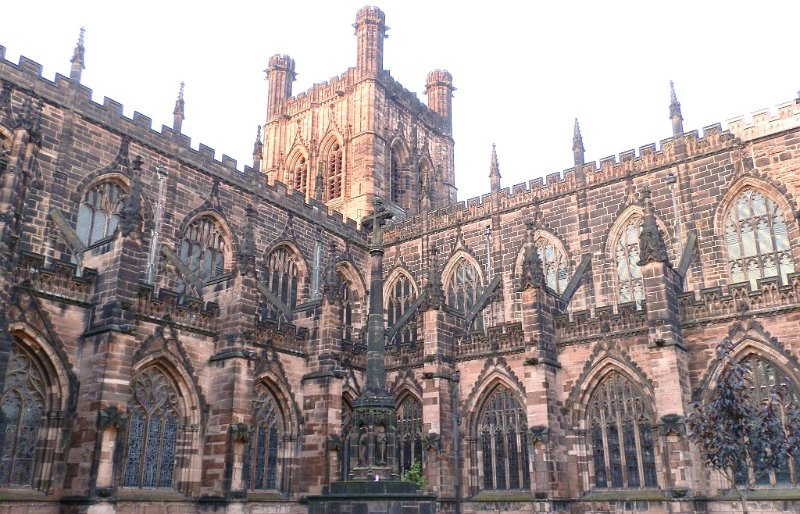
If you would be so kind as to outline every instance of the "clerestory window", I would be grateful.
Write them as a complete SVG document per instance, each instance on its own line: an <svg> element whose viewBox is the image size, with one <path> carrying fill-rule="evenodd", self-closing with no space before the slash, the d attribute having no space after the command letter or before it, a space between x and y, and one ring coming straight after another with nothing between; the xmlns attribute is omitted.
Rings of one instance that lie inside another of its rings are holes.
<svg viewBox="0 0 800 514"><path fill-rule="evenodd" d="M123 188L120 184L111 182L104 182L93 187L85 196L79 207L76 230L76 234L85 245L89 246L112 235L118 226L119 220L119 214L122 203L124 192Z"/></svg>

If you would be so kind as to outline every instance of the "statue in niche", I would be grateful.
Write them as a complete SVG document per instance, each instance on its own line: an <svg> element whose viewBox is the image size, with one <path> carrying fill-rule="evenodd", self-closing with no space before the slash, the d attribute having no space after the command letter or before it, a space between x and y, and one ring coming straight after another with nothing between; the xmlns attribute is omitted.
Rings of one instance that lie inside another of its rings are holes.
<svg viewBox="0 0 800 514"><path fill-rule="evenodd" d="M358 461L360 466L366 466L368 463L367 457L368 451L369 436L365 427L362 427L360 430L358 442Z"/></svg>
<svg viewBox="0 0 800 514"><path fill-rule="evenodd" d="M376 450L376 456L375 461L376 465L384 465L386 462L387 438L386 439L385 429L382 425L378 425L375 430Z"/></svg>

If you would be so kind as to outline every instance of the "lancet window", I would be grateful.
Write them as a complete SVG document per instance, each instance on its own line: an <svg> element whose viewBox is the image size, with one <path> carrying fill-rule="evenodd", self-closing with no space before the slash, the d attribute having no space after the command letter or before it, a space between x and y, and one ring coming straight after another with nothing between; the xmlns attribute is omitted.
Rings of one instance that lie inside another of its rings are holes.
<svg viewBox="0 0 800 514"><path fill-rule="evenodd" d="M410 278L404 274L399 274L389 288L389 296L387 302L387 321L388 327L392 327L403 315L409 307L416 300L416 295ZM413 342L417 340L417 323L413 320L406 324L403 328L397 335L394 342L396 344L404 344Z"/></svg>
<svg viewBox="0 0 800 514"><path fill-rule="evenodd" d="M589 434L594 472L594 485L598 488L632 488L657 486L654 449L651 417L640 392L630 381L618 372L611 372L601 382L593 394L589 403Z"/></svg>
<svg viewBox="0 0 800 514"><path fill-rule="evenodd" d="M180 258L193 274L205 283L225 274L225 257L228 247L226 239L218 224L211 218L206 216L193 221L185 232L180 244Z"/></svg>
<svg viewBox="0 0 800 514"><path fill-rule="evenodd" d="M136 376L133 384L132 399L128 408L129 418L123 486L149 488L173 488L179 435L182 424L181 408L178 393L169 378L158 367L152 366Z"/></svg>
<svg viewBox="0 0 800 514"><path fill-rule="evenodd" d="M456 311L465 315L474 307L481 293L482 287L478 272L471 262L464 258L460 258L453 269L446 286L447 302L448 306ZM483 318L479 314L472 326L467 329L483 330Z"/></svg>
<svg viewBox="0 0 800 514"><path fill-rule="evenodd" d="M286 306L291 309L295 308L297 304L300 276L299 268L296 258L295 253L285 246L280 246L268 255L263 273L263 278L269 290ZM262 317L272 320L278 320L281 314L280 310L272 304L266 303L262 309Z"/></svg>
<svg viewBox="0 0 800 514"><path fill-rule="evenodd" d="M281 473L283 464L282 460L285 430L282 415L274 396L262 384L256 387L253 405L253 432L251 440L250 479L250 488L256 490L280 490L282 486Z"/></svg>
<svg viewBox="0 0 800 514"><path fill-rule="evenodd" d="M411 468L415 461L419 462L420 468L423 464L422 451L422 404L415 398L409 395L400 403L397 409L397 445L396 449L397 461L401 474L405 471Z"/></svg>
<svg viewBox="0 0 800 514"><path fill-rule="evenodd" d="M12 346L6 370L5 379L0 407L3 415L0 424L3 436L0 460L0 486L28 487L33 486L37 443L43 418L48 410L47 393L47 386L44 373L32 356L20 345L15 342Z"/></svg>
<svg viewBox="0 0 800 514"><path fill-rule="evenodd" d="M342 196L343 168L343 151L341 146L337 141L330 147L327 157L326 199L331 200L336 199Z"/></svg>
<svg viewBox="0 0 800 514"><path fill-rule="evenodd" d="M795 271L794 263L790 252L790 245L787 225L776 203L762 193L753 189L747 189L740 194L725 218L725 240L728 253L728 264L732 282L750 282L751 288L756 288L758 279L778 276L783 284L787 284L787 275Z"/></svg>
<svg viewBox="0 0 800 514"><path fill-rule="evenodd" d="M294 189L304 194L304 196L307 192L308 184L308 164L305 156L300 156L297 160L294 166L292 185Z"/></svg>
<svg viewBox="0 0 800 514"><path fill-rule="evenodd" d="M348 342L353 340L353 323L354 305L357 299L356 294L350 282L342 278L341 291L340 297L342 303L340 313L340 322L342 327L343 335L342 333L343 340Z"/></svg>
<svg viewBox="0 0 800 514"><path fill-rule="evenodd" d="M112 235L116 229L119 221L119 212L122 205L124 190L120 184L112 182L104 182L93 187L85 196L79 207L76 234L85 245L91 245Z"/></svg>
<svg viewBox="0 0 800 514"><path fill-rule="evenodd" d="M530 489L529 457L526 414L523 408L510 389L502 385L498 385L490 393L479 416L476 435L481 453L482 481L484 489L504 490L509 489Z"/></svg>
<svg viewBox="0 0 800 514"><path fill-rule="evenodd" d="M615 252L619 297L620 303L633 302L640 303L644 298L644 290L641 271L639 264L640 259L639 250L639 238L641 230L642 219L639 215L630 218L624 227L616 243Z"/></svg>

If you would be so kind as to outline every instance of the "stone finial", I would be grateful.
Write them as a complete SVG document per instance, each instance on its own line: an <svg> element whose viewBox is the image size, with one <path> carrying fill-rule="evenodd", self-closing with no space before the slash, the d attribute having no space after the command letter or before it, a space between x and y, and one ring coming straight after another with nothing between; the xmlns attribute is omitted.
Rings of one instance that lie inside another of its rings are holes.
<svg viewBox="0 0 800 514"><path fill-rule="evenodd" d="M80 82L82 70L85 69L85 48L84 44L85 28L81 27L80 30L79 38L70 62L72 63L70 75L70 79L76 82Z"/></svg>
<svg viewBox="0 0 800 514"><path fill-rule="evenodd" d="M328 264L327 264L323 280L323 293L326 297L329 303L333 303L339 297L341 289L342 281L336 268L337 260L336 255L337 247L335 241L330 242L328 256Z"/></svg>
<svg viewBox="0 0 800 514"><path fill-rule="evenodd" d="M496 150L496 146L493 142L492 149L490 171L489 175L491 184L491 192L495 193L499 191L501 187L501 181L500 183L501 175L499 169L499 164Z"/></svg>
<svg viewBox="0 0 800 514"><path fill-rule="evenodd" d="M652 205L650 188L646 187L642 190L641 196L644 202L644 216L642 222L642 228L639 241L640 249L640 260L639 265L641 266L651 262L669 262L666 247L660 230L657 224Z"/></svg>
<svg viewBox="0 0 800 514"><path fill-rule="evenodd" d="M670 80L670 103L669 110L673 128L673 136L678 136L683 134L683 128L682 121L683 121L680 102L678 101L674 86L674 82Z"/></svg>
<svg viewBox="0 0 800 514"><path fill-rule="evenodd" d="M184 106L185 108L184 94L185 82L181 81L180 86L179 93L175 103L175 105L173 113L174 117L173 124L173 129L177 132L181 132L182 127L182 123L185 118L185 113Z"/></svg>
<svg viewBox="0 0 800 514"><path fill-rule="evenodd" d="M535 244L535 236L536 224L534 220L530 219L525 221L526 229L526 236L525 251L519 287L520 291L524 290L530 287L537 288L542 288L545 284L543 266Z"/></svg>
<svg viewBox="0 0 800 514"><path fill-rule="evenodd" d="M135 156L131 163L131 185L128 194L120 211L119 222L120 233L125 237L138 237L140 234L143 218L141 201L142 191L141 170L143 162L141 156Z"/></svg>
<svg viewBox="0 0 800 514"><path fill-rule="evenodd" d="M253 207L252 204L248 204L245 209L246 221L243 234L241 248L239 254L240 268L242 275L246 276L255 277L256 265L256 248L254 232L254 223L257 212Z"/></svg>

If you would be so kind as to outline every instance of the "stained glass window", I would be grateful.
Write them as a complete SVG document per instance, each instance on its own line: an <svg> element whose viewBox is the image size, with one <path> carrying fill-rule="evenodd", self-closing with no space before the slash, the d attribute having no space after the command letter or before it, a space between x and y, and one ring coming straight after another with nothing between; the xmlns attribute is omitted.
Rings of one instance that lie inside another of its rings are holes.
<svg viewBox="0 0 800 514"><path fill-rule="evenodd" d="M268 256L262 276L269 290L289 308L294 309L297 303L299 282L300 275L294 252L284 246L280 246ZM267 302L262 309L262 316L267 319L276 320L280 317L280 310Z"/></svg>
<svg viewBox="0 0 800 514"><path fill-rule="evenodd" d="M0 428L3 432L3 445L0 460L0 486L22 486L29 487L33 485L36 452L36 448L43 416L47 410L47 390L43 372L27 351L15 342L12 347L8 362L0 407L3 415Z"/></svg>
<svg viewBox="0 0 800 514"><path fill-rule="evenodd" d="M180 250L180 258L193 274L206 282L218 277L225 272L225 255L227 251L227 242L217 223L209 217L201 217L193 222L186 231L181 241Z"/></svg>
<svg viewBox="0 0 800 514"><path fill-rule="evenodd" d="M389 294L386 310L387 314L387 323L388 327L392 327L402 316L414 301L416 297L410 278L404 274L400 274L388 288ZM411 343L417 340L417 323L413 320L406 324L396 337L394 343L399 344Z"/></svg>
<svg viewBox="0 0 800 514"><path fill-rule="evenodd" d="M479 418L477 429L479 441L481 442L483 483L485 489L530 489L530 482L527 425L525 411L509 389L501 385L493 389L485 403Z"/></svg>
<svg viewBox="0 0 800 514"><path fill-rule="evenodd" d="M85 245L91 245L112 235L116 229L119 221L119 213L122 203L124 192L121 185L110 182L106 182L97 185L88 192L79 206L76 233Z"/></svg>
<svg viewBox="0 0 800 514"><path fill-rule="evenodd" d="M775 202L756 190L748 189L740 194L725 220L725 241L728 252L729 268L732 282L750 282L751 288L757 288L757 279L778 276L783 284L787 284L787 274L795 272L794 263L791 256L788 229L786 223Z"/></svg>
<svg viewBox="0 0 800 514"><path fill-rule="evenodd" d="M452 272L447 283L447 303L449 307L465 315L469 312L476 303L482 291L482 286L478 272L472 264L468 260L461 258L457 263ZM483 330L483 318L478 314L472 327L467 327L476 330Z"/></svg>
<svg viewBox="0 0 800 514"><path fill-rule="evenodd" d="M396 449L397 457L397 461L401 474L412 466L415 461L419 462L420 466L423 466L422 447L422 404L418 400L411 396L407 396L399 405L397 409L397 444Z"/></svg>
<svg viewBox="0 0 800 514"><path fill-rule="evenodd" d="M599 488L612 487L616 488L631 487L657 487L650 414L646 409L639 390L627 379L617 372L611 372L603 380L592 395L589 405L589 436L591 440L592 458L595 486Z"/></svg>
<svg viewBox="0 0 800 514"><path fill-rule="evenodd" d="M156 367L150 367L138 375L133 382L132 399L129 405L129 416L127 446L127 456L122 486L153 488L173 488L179 428L181 423L181 415L178 395L171 381Z"/></svg>
<svg viewBox="0 0 800 514"><path fill-rule="evenodd" d="M639 266L640 257L639 252L639 238L642 220L639 215L631 218L625 226L616 244L616 262L619 296L620 303L633 302L639 304L644 298L644 291L641 270Z"/></svg>
<svg viewBox="0 0 800 514"><path fill-rule="evenodd" d="M283 420L281 412L274 397L262 384L256 388L253 406L253 434L251 442L251 489L260 490L279 490L281 486L281 479L280 470L282 463L280 458L284 435Z"/></svg>
<svg viewBox="0 0 800 514"><path fill-rule="evenodd" d="M566 257L560 250L558 245L546 237L539 237L536 241L535 245L542 263L547 286L558 293L562 293L567 286L568 278L568 273Z"/></svg>
<svg viewBox="0 0 800 514"><path fill-rule="evenodd" d="M332 200L341 197L342 193L343 165L343 152L340 144L337 142L332 145L327 157L326 200Z"/></svg>

